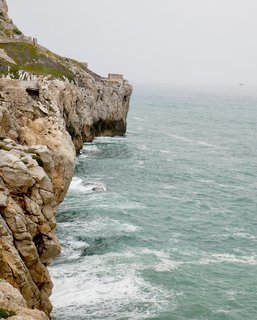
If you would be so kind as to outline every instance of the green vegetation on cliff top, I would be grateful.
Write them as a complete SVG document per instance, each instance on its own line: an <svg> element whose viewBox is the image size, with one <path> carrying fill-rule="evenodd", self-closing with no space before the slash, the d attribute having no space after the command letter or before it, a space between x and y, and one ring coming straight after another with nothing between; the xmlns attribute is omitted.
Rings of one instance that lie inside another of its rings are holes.
<svg viewBox="0 0 257 320"><path fill-rule="evenodd" d="M32 43L22 42L12 42L0 43L0 49L4 49L5 52L16 64L7 61L3 58L0 57L0 75L3 74L3 75L12 74L12 78L19 79L19 71L23 71L27 72L31 74L49 76L53 78L67 78L70 80L74 79L75 75L70 68L67 59L61 57L53 53L52 52L37 45L33 45ZM81 65L77 61L77 64Z"/></svg>

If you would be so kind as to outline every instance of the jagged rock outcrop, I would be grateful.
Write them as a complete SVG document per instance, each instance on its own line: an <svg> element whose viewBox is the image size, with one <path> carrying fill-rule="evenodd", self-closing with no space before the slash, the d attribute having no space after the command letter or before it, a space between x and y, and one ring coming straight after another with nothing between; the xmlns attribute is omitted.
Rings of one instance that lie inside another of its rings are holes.
<svg viewBox="0 0 257 320"><path fill-rule="evenodd" d="M0 299L1 313L5 315L10 315L7 319L14 320L48 320L48 318L43 311L36 310L32 310L28 308L26 302L18 290L12 287L9 283L5 282L0 282Z"/></svg>
<svg viewBox="0 0 257 320"><path fill-rule="evenodd" d="M22 32L17 28L9 17L8 14L8 8L7 4L5 0L0 0L0 36L16 36L22 35Z"/></svg>
<svg viewBox="0 0 257 320"><path fill-rule="evenodd" d="M58 205L64 198L73 175L76 157L85 141L92 141L96 135L123 135L126 130L126 120L132 88L127 81L110 81L95 74L79 62L61 57L35 44L23 43L23 38L10 42L1 41L4 52L0 58L0 72L3 76L0 80L0 278L4 279L20 291L29 308L42 310L49 316L52 309L50 299L52 284L47 268L54 257L60 253L60 246L55 234L56 225L55 216ZM0 16L5 23L13 24L8 17L4 0L0 0ZM23 51L22 57L16 53L21 47ZM0 298L3 293L0 284ZM33 319L45 319L35 316ZM29 56L32 51L34 57Z"/></svg>
<svg viewBox="0 0 257 320"><path fill-rule="evenodd" d="M53 168L53 158L49 150L44 146L24 147L16 143L10 139L5 138L0 141L0 257L1 264L0 273L0 277L6 280L19 289L23 296L27 300L28 307L42 309L49 315L51 311L51 304L48 297L51 293L52 285L47 268L54 257L60 253L60 246L55 234L56 225L54 216L57 208L57 204L53 190L53 185L50 179L50 173Z"/></svg>

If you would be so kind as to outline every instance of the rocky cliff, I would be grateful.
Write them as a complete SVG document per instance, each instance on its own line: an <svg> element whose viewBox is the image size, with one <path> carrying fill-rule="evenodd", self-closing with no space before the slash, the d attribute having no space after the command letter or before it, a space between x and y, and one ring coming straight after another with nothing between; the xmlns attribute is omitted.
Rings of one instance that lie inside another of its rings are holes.
<svg viewBox="0 0 257 320"><path fill-rule="evenodd" d="M19 290L26 302L21 299L22 303L14 308L19 315L25 306L43 311L50 317L52 306L49 298L51 294L52 284L47 267L61 250L55 231L56 227L55 214L59 204L64 198L73 175L75 159L85 141L92 141L96 135L123 135L126 130L126 120L132 88L127 81L110 81L91 72L86 65L73 60L61 57L38 45L31 43L30 39L23 36L11 33L7 30L16 28L8 17L5 0L0 0L0 159L0 277L10 283L0 286L0 308L7 308L4 302L5 292L4 287L10 284ZM30 315L21 319L45 319L44 313L38 313L34 317Z"/></svg>
<svg viewBox="0 0 257 320"><path fill-rule="evenodd" d="M17 28L9 17L8 14L8 8L7 4L5 0L0 0L0 36L13 36L18 35L16 36L22 35L22 32Z"/></svg>

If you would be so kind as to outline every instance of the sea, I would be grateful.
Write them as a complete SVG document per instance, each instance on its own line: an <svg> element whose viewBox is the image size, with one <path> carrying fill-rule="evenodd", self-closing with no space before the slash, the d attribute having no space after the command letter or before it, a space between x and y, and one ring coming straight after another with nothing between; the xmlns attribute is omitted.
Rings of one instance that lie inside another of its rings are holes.
<svg viewBox="0 0 257 320"><path fill-rule="evenodd" d="M135 86L129 111L126 137L98 137L91 143L86 143L76 162L76 171L65 200L61 205L57 214L58 228L57 232L63 250L50 269L54 287L51 299L54 307L53 320L101 320L143 320L257 320L257 88L236 85L229 87L184 88Z"/></svg>

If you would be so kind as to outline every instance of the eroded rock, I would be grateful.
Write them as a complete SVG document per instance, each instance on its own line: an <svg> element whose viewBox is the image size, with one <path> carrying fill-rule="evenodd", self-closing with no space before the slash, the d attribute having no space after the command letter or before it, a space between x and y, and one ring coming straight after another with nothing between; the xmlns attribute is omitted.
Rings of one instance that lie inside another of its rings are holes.
<svg viewBox="0 0 257 320"><path fill-rule="evenodd" d="M51 294L52 284L48 273L47 266L51 263L52 259L60 253L60 247L59 242L55 234L56 225L54 216L57 206L52 184L50 179L46 172L34 158L31 148L20 146L9 139L3 139L1 142L2 149L0 151L0 165L1 189L5 190L0 193L0 195L4 195L0 208L1 217L0 222L0 258L1 264L0 273L0 277L5 279L15 287L18 288L27 302L29 307L41 309L49 315L52 308L49 299L49 295ZM46 218L43 211L51 203L51 210ZM11 144L13 148L10 151L3 147ZM40 148L38 145L37 150L37 158L40 153ZM47 196L41 197L42 190L44 195L47 191ZM42 152L45 156L46 151L43 146ZM50 161L50 151L47 159ZM42 187L48 189L46 192Z"/></svg>
<svg viewBox="0 0 257 320"><path fill-rule="evenodd" d="M44 312L37 310L32 310L28 308L25 300L22 296L20 292L8 283L4 281L0 282L0 303L1 309L5 310L11 314L15 314L13 316L9 317L8 318L8 319L13 320L48 320L48 318L45 314Z"/></svg>

